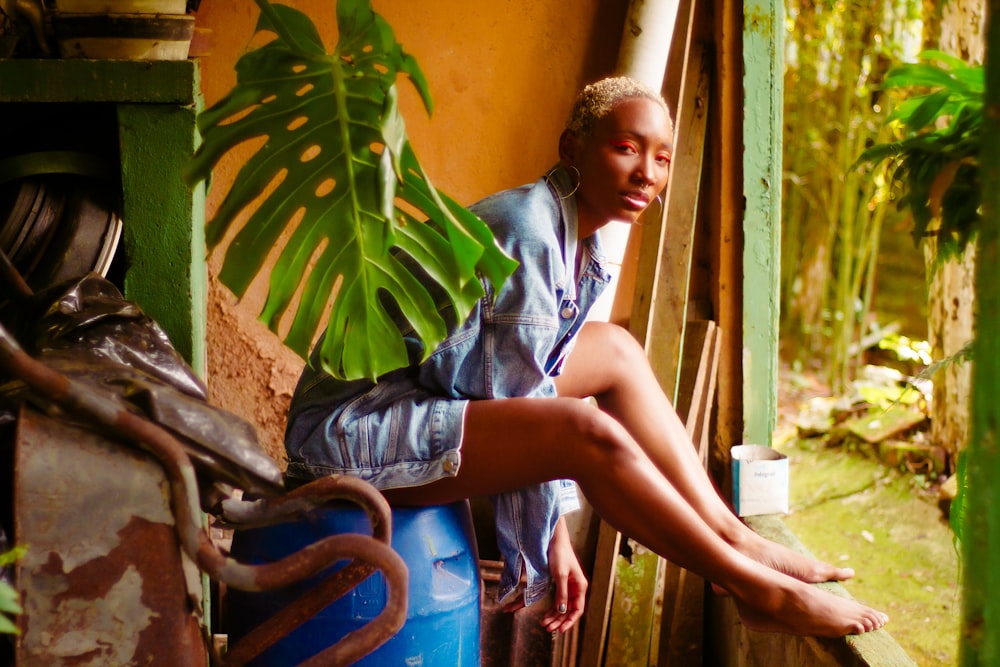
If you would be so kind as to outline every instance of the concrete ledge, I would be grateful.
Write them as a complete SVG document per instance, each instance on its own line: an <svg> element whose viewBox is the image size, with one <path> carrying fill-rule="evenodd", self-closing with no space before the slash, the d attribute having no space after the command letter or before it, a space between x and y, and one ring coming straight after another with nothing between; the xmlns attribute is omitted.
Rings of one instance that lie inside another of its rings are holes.
<svg viewBox="0 0 1000 667"><path fill-rule="evenodd" d="M885 629L864 634L836 639L823 639L750 631L741 625L732 599L714 596L709 593L706 597L706 638L703 664L721 667L773 667L777 665L794 665L801 667L918 667ZM764 537L804 553L809 553L778 516L761 516L746 518L748 525ZM842 597L851 597L844 587L836 583L827 583L819 585Z"/></svg>

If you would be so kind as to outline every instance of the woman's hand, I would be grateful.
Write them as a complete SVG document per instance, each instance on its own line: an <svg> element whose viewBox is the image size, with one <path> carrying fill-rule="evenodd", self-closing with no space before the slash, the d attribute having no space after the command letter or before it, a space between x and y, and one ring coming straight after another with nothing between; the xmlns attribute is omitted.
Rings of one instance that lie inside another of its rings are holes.
<svg viewBox="0 0 1000 667"><path fill-rule="evenodd" d="M557 524L548 549L550 575L555 585L555 593L553 605L541 619L541 623L548 632L565 632L579 620L583 613L588 583L576 556L564 518L560 518Z"/></svg>

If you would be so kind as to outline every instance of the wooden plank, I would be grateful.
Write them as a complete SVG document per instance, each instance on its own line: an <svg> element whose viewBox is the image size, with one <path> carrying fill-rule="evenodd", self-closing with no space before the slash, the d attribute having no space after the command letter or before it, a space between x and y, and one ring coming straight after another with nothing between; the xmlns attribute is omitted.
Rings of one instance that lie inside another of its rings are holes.
<svg viewBox="0 0 1000 667"><path fill-rule="evenodd" d="M621 284L615 296L611 320L627 325L639 342L645 344L648 334L661 246L663 242L671 186L668 182L668 189L662 196L664 203L658 210L647 210L638 225L632 227L620 276ZM697 4L695 0L682 0L679 5L675 27L675 37L672 41L662 94L675 113L675 150L671 171L671 184L679 172L683 172L687 169L676 148L687 140L680 131L685 118L691 115L685 108L686 79L692 79L688 74L694 17ZM681 209L674 208L679 218L685 215ZM692 223L695 211L691 209Z"/></svg>
<svg viewBox="0 0 1000 667"><path fill-rule="evenodd" d="M679 88L672 175L665 198L665 203L659 219L644 216L638 257L632 257L637 267L628 323L629 330L645 346L658 379L670 398L675 398L685 317L691 257L705 144L711 61L706 58L704 46L691 42L697 2L688 0L679 8L677 34L685 35L684 40L675 40L668 73L672 72ZM604 588L604 572L614 573L620 542L620 535L614 549L607 549L612 540L605 538L596 551L588 615L585 619L581 665L600 665L614 594L614 578L609 582L607 592ZM659 612L653 613L653 634L658 635ZM674 213L669 225L664 225L667 212ZM614 531L602 522L601 533ZM667 323L671 324L669 332L657 331ZM623 309L617 302L611 317Z"/></svg>
<svg viewBox="0 0 1000 667"><path fill-rule="evenodd" d="M703 578L687 570L669 565L676 573L677 581L674 599L666 598L663 604L667 605L673 602L672 624L661 629L660 656L657 664L661 667L687 667L701 664L704 650L704 632L705 582ZM668 638L662 637L669 632Z"/></svg>
<svg viewBox="0 0 1000 667"><path fill-rule="evenodd" d="M680 374L678 398L675 407L685 424L690 437L696 441L694 429L699 425L699 420L705 408L704 395L709 379L711 349L714 344L716 324L710 320L694 320L687 323Z"/></svg>
<svg viewBox="0 0 1000 667"><path fill-rule="evenodd" d="M551 667L577 667L577 654L579 639L579 623L564 633L560 633L554 641L553 656Z"/></svg>
<svg viewBox="0 0 1000 667"><path fill-rule="evenodd" d="M696 320L688 323L685 334L684 353L680 370L679 397L676 409L696 447L701 433L708 434L707 417L710 413L711 393L714 389L714 382L710 375L718 367L710 362L717 328L714 322L707 320ZM653 660L649 660L649 665L685 664L677 661L671 662L671 658L679 641L685 643L688 637L676 634L687 630L678 628L678 614L687 613L683 607L677 608L678 592L687 590L689 579L685 570L661 559L662 563L656 585L656 597L659 603L654 612L653 634L650 651ZM700 651L702 634L700 628L690 628L695 644Z"/></svg>
<svg viewBox="0 0 1000 667"><path fill-rule="evenodd" d="M660 569L661 558L634 540L628 539L624 554L616 556L616 574L611 617L609 621L607 644L604 667L631 667L650 664L650 645L653 634L654 605L655 597L652 593L656 587L656 582Z"/></svg>
<svg viewBox="0 0 1000 667"><path fill-rule="evenodd" d="M600 519L600 526L593 568L590 581L589 596L583 619L582 638L579 654L579 667L600 667L603 663L604 648L607 634L607 624L610 612L615 572L615 560L620 549L621 535L617 530Z"/></svg>
<svg viewBox="0 0 1000 667"><path fill-rule="evenodd" d="M739 114L743 120L742 159L742 192L745 204L743 229L741 290L742 306L741 347L744 407L743 415L745 442L769 443L776 424L777 406L778 344L779 312L777 296L780 292L782 157L783 52L775 46L781 41L783 3L772 0L751 0L743 4L747 19L742 24L743 52L742 56L744 108Z"/></svg>
<svg viewBox="0 0 1000 667"><path fill-rule="evenodd" d="M656 268L656 252L642 252L643 248L657 248L665 220L666 209L661 205L645 212L638 225L631 226L609 320L630 329L641 343L645 340L648 301L643 305L636 305L637 301L648 298L651 292L652 276ZM691 38L691 29L696 1L692 0L677 0L677 14L670 46L662 90L662 94L676 119L681 93L683 75L687 68L687 54ZM632 327L630 321L636 312L642 316ZM641 290L636 287L640 277L644 286Z"/></svg>
<svg viewBox="0 0 1000 667"><path fill-rule="evenodd" d="M704 394L706 405L705 411L706 417L700 424L700 429L693 432L693 440L699 451L700 457L704 466L708 471L708 458L711 446L710 437L712 430L711 418L716 402L716 389L718 381L719 365L722 346L722 333L720 327L715 327L715 333L710 351L710 357L711 363L708 375L708 385Z"/></svg>
<svg viewBox="0 0 1000 667"><path fill-rule="evenodd" d="M656 578L653 593L653 601L652 620L650 632L649 651L647 662L649 667L658 667L661 650L661 641L663 634L660 629L663 625L664 605L669 564L665 558L658 558L656 572Z"/></svg>
<svg viewBox="0 0 1000 667"><path fill-rule="evenodd" d="M662 621L657 630L659 651L656 663L661 667L684 666L700 663L703 650L704 582L701 577L667 562L664 583ZM681 395L692 395L689 404L684 412L686 429L699 453L702 463L706 463L711 417L714 400L719 351L719 330L713 321L690 321L685 336L685 353L681 371L682 381Z"/></svg>
<svg viewBox="0 0 1000 667"><path fill-rule="evenodd" d="M680 361L686 316L690 271L705 148L712 60L711 54L702 43L692 43L689 56L690 70L685 74L677 125L674 158L675 167L668 186L665 207L671 223L663 229L657 254L658 259L652 287L650 312L646 324L645 344L654 372L667 393L676 403Z"/></svg>

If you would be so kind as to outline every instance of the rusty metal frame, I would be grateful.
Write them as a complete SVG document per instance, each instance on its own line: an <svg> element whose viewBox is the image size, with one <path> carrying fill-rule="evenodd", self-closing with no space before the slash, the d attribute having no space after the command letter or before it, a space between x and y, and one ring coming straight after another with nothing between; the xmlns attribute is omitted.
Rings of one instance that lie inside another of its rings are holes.
<svg viewBox="0 0 1000 667"><path fill-rule="evenodd" d="M222 520L240 525L265 525L288 520L337 499L350 500L365 509L371 521L373 535L346 534L327 537L273 563L252 566L232 559L215 545L204 528L195 470L183 446L170 432L150 420L119 407L91 385L63 375L27 354L6 328L0 325L0 368L19 378L35 392L30 400L47 413L60 410L99 425L151 455L162 467L169 482L171 503L181 546L202 571L223 584L246 591L263 591L276 589L321 573L336 562L351 558L351 562L256 628L221 657L212 657L226 667L240 667L379 569L385 575L388 591L386 607L373 621L301 664L305 667L349 664L374 650L399 631L405 622L408 596L408 572L403 559L390 547L391 519L389 504L374 487L354 477L336 476L321 478L279 497L250 502L231 499L223 500ZM0 274L15 285L19 296L30 296L30 289L10 279L18 274L0 251Z"/></svg>

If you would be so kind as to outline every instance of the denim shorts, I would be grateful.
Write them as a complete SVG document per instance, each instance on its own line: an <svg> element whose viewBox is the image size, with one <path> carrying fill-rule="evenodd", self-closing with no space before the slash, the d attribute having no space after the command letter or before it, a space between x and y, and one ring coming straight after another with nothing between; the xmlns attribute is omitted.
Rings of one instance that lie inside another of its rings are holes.
<svg viewBox="0 0 1000 667"><path fill-rule="evenodd" d="M316 406L302 411L290 427L297 433L286 441L289 456L288 477L309 480L331 474L348 474L359 477L381 490L422 485L457 474L460 463L460 453L467 400L443 398L430 393L408 382L380 382L363 394L331 411L330 406Z"/></svg>

